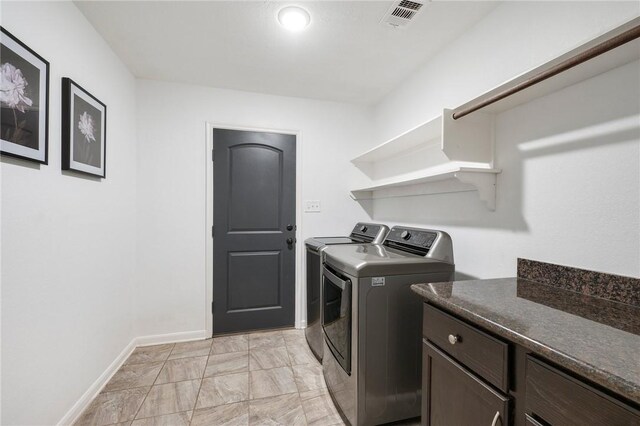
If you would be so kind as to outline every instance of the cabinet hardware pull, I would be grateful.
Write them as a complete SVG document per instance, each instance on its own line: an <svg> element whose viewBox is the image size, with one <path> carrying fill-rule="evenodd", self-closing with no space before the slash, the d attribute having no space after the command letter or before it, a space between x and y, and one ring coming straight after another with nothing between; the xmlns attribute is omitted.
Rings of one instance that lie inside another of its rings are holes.
<svg viewBox="0 0 640 426"><path fill-rule="evenodd" d="M459 337L456 335L451 334L448 336L448 340L450 344L454 345L459 341Z"/></svg>
<svg viewBox="0 0 640 426"><path fill-rule="evenodd" d="M500 418L500 413L501 412L497 411L493 419L491 426L496 426L498 421Z"/></svg>

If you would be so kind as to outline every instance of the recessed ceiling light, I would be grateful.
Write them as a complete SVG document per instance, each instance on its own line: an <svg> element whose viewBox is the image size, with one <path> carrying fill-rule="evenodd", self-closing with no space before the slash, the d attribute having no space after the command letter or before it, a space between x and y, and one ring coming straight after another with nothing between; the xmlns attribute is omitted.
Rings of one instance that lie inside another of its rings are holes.
<svg viewBox="0 0 640 426"><path fill-rule="evenodd" d="M289 6L280 10L278 14L278 20L281 25L286 29L290 31L297 32L302 30L308 26L310 22L310 17L309 13L305 10L299 7L295 6Z"/></svg>

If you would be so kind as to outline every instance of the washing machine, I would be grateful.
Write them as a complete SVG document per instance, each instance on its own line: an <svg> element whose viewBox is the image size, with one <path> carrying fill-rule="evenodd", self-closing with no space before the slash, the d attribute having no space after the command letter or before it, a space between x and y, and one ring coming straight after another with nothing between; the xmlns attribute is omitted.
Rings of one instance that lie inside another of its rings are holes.
<svg viewBox="0 0 640 426"><path fill-rule="evenodd" d="M422 347L421 343L422 315L422 300L409 289L412 284L447 281L452 281L455 270L451 237L443 231L393 226L382 245L357 244L330 246L323 251L322 284L322 328L324 340L323 372L329 393L344 420L353 425L377 425L421 416Z"/></svg>
<svg viewBox="0 0 640 426"><path fill-rule="evenodd" d="M321 278L322 252L326 247L334 245L373 243L382 243L390 229L386 225L371 223L357 223L349 236L329 237L313 237L305 240L306 252L306 279L307 301L307 327L305 331L306 339L310 348L320 362L323 355L321 317Z"/></svg>

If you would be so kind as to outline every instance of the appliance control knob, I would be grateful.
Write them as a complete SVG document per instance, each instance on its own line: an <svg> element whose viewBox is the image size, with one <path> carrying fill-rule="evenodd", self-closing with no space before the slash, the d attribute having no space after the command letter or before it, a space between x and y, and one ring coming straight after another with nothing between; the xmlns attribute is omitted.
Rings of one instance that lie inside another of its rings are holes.
<svg viewBox="0 0 640 426"><path fill-rule="evenodd" d="M360 231L364 233L365 232L366 232L368 228L366 227L368 226L363 226L365 225L361 226Z"/></svg>
<svg viewBox="0 0 640 426"><path fill-rule="evenodd" d="M400 236L401 238L405 240L409 240L411 238L411 234L407 231L403 231Z"/></svg>

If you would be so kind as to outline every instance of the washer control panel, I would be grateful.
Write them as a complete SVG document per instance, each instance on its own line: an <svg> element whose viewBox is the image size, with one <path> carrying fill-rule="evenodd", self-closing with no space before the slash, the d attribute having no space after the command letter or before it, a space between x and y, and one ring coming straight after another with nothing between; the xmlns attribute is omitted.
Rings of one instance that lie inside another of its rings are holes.
<svg viewBox="0 0 640 426"><path fill-rule="evenodd" d="M428 230L424 229L412 228L396 226L392 228L384 242L385 246L398 249L407 252L424 256L426 256L438 238L439 231Z"/></svg>

